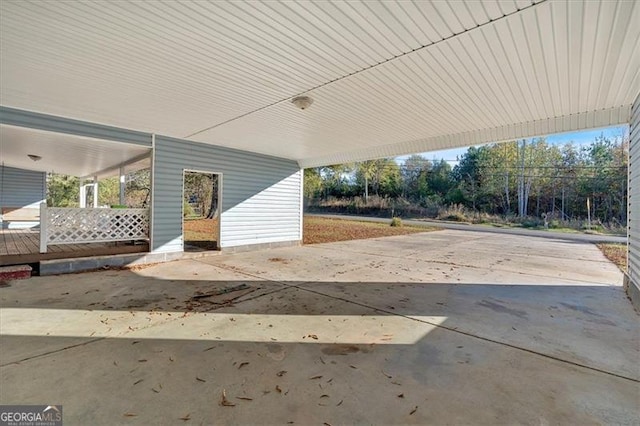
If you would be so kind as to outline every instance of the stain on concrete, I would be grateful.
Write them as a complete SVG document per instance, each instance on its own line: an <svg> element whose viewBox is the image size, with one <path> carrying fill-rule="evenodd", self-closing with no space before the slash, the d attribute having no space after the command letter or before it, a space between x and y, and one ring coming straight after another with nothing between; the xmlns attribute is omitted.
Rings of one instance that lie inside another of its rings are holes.
<svg viewBox="0 0 640 426"><path fill-rule="evenodd" d="M481 302L477 302L478 305L488 308L496 312L501 313L505 313L514 316L525 319L527 318L527 312L520 310L509 308L499 303L498 303L484 299Z"/></svg>
<svg viewBox="0 0 640 426"><path fill-rule="evenodd" d="M565 307L574 311L580 312L595 318L586 318L585 317L586 321L602 325L614 326L618 325L616 323L607 319L602 315L596 312L591 308L579 305L575 305L562 302L559 303Z"/></svg>
<svg viewBox="0 0 640 426"><path fill-rule="evenodd" d="M593 309L583 306L570 304L568 303L560 302L560 306L561 305L569 309L589 315L598 317L602 317L602 315L597 313L598 312L593 311Z"/></svg>
<svg viewBox="0 0 640 426"><path fill-rule="evenodd" d="M283 360L285 358L286 354L285 348L281 345L277 344L267 344L268 353L267 354L268 357L274 360L279 361Z"/></svg>
<svg viewBox="0 0 640 426"><path fill-rule="evenodd" d="M322 352L327 355L347 355L352 353L356 353L360 351L360 349L358 346L352 345L334 344L336 345L329 345L322 348Z"/></svg>

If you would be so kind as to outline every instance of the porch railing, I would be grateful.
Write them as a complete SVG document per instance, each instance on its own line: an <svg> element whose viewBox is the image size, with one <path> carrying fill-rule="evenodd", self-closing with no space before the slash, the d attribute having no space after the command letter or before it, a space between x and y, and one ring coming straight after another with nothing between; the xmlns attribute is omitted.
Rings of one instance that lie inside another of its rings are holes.
<svg viewBox="0 0 640 426"><path fill-rule="evenodd" d="M60 244L97 243L148 239L149 233L149 210L137 208L127 209L92 208L51 208L42 203L40 207L40 253L47 253L47 245Z"/></svg>

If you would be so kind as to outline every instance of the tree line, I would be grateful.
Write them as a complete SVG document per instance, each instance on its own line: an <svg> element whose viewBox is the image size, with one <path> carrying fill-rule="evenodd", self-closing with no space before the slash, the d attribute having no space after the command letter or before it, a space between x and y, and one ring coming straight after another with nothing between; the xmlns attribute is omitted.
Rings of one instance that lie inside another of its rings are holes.
<svg viewBox="0 0 640 426"><path fill-rule="evenodd" d="M419 207L434 217L437 211L450 206L488 214L519 218L554 218L561 221L588 218L604 223L625 224L626 220L628 142L622 138L608 138L602 135L586 146L571 143L560 145L550 144L543 138L505 142L469 148L453 167L445 160L430 160L422 155L411 155L401 162L389 157L352 164L335 165L305 170L305 193L307 205L312 208L344 206L357 202L365 206L385 200L393 208L400 210L404 207Z"/></svg>

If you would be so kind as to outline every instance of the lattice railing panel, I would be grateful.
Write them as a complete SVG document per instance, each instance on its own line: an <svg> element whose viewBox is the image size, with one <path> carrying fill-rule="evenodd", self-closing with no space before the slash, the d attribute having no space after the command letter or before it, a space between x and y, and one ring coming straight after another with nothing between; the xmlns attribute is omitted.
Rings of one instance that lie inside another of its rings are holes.
<svg viewBox="0 0 640 426"><path fill-rule="evenodd" d="M46 208L46 224L42 229L46 229L46 244L64 244L104 242L130 240L147 239L149 234L149 214L148 209L98 209L76 208Z"/></svg>

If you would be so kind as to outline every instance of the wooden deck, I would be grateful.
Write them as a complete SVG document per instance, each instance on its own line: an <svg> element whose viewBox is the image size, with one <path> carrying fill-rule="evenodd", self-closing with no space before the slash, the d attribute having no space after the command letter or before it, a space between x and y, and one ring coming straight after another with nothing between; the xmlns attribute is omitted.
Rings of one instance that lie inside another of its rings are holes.
<svg viewBox="0 0 640 426"><path fill-rule="evenodd" d="M131 253L148 252L148 243L119 242L115 243L100 243L53 245L48 246L47 253L43 254L39 253L39 230L6 230L2 229L0 233L0 266L20 264L35 263L44 260L96 256Z"/></svg>

